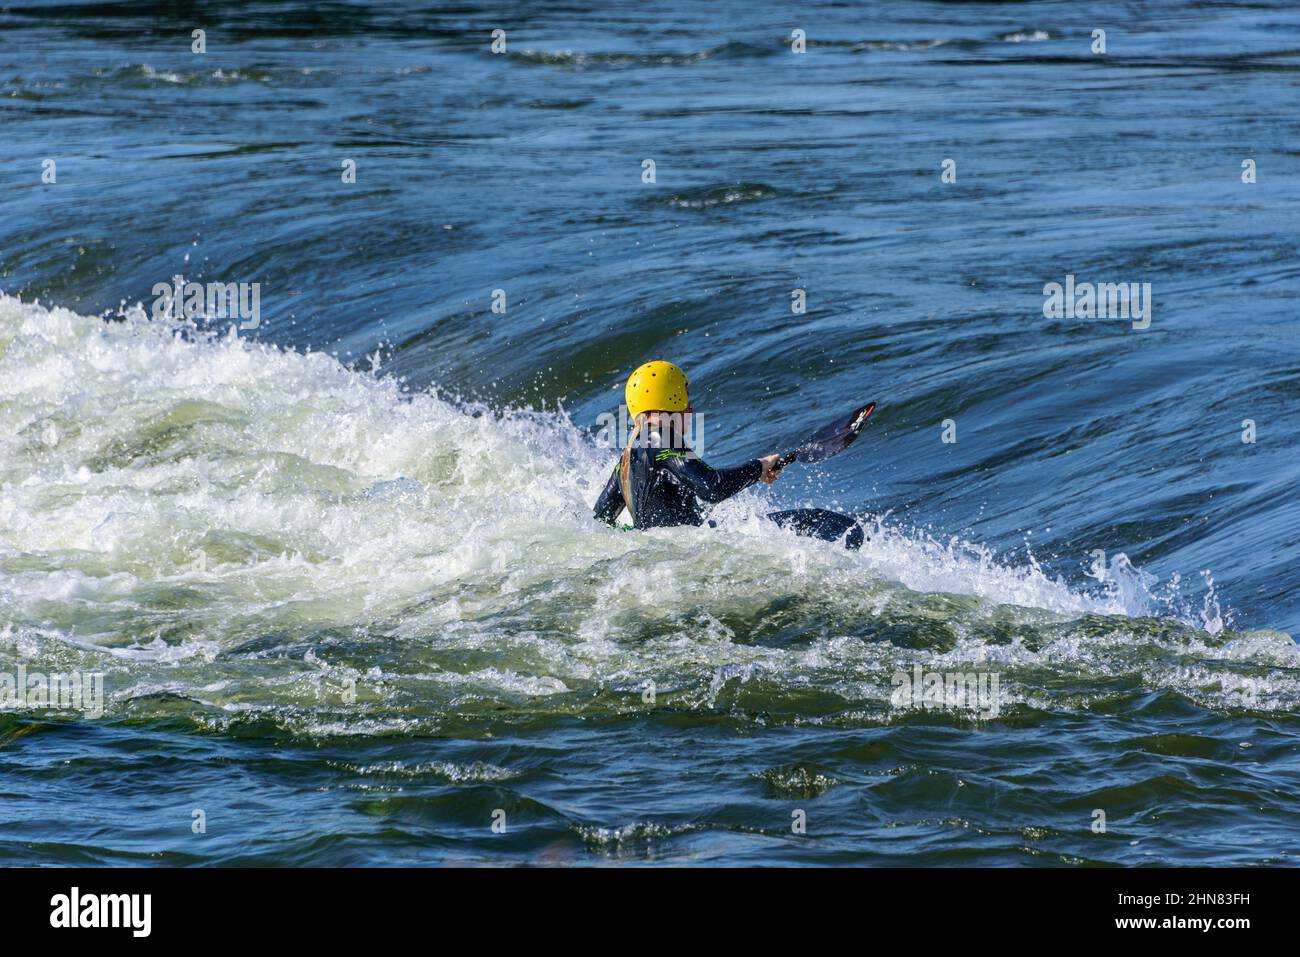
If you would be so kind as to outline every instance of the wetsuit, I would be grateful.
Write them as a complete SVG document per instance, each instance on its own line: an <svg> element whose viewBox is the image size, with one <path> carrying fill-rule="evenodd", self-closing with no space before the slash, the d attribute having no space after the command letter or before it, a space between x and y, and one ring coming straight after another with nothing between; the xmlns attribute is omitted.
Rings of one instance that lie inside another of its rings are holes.
<svg viewBox="0 0 1300 957"><path fill-rule="evenodd" d="M635 506L627 508L637 529L680 525L702 525L705 520L700 501L710 504L721 502L758 481L762 474L762 464L757 458L730 468L714 469L707 465L681 443L662 442L657 448L652 437L649 444L635 443L616 466L594 507L595 518L612 526L626 505L625 484ZM852 517L821 509L798 509L768 514L768 518L801 534L828 540L844 538L846 547L853 549L861 547L864 537L862 526ZM621 472L626 461L629 473L626 484Z"/></svg>

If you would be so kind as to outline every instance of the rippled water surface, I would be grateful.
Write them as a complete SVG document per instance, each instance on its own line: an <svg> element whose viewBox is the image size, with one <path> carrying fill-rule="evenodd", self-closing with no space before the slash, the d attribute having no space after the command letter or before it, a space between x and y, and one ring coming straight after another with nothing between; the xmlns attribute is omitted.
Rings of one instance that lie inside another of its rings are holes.
<svg viewBox="0 0 1300 957"><path fill-rule="evenodd" d="M514 4L231 4L10 4L0 24L0 673L103 673L102 714L16 706L0 713L0 862L32 864L790 863L927 865L1292 864L1300 850L1300 592L1297 434L1300 12L1284 3L1050 4L619 4L539 10ZM662 355L688 368L710 460L725 463L785 446L860 399L881 403L865 437L846 454L722 505L715 528L622 532L595 524L589 509L613 462L596 433L635 364ZM194 281L260 282L260 325L153 318L153 287L179 273ZM1082 281L1152 283L1152 323L1043 317L1043 286L1070 274ZM894 685L915 670L997 678L997 707L899 708ZM873 533L860 554L788 535L761 515L805 503L862 514Z"/></svg>

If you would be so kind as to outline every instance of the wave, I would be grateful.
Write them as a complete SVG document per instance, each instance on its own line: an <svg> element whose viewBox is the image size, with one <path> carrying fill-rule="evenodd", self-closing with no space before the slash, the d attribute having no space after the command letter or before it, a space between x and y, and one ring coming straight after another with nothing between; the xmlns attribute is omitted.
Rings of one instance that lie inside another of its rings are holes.
<svg viewBox="0 0 1300 957"><path fill-rule="evenodd" d="M301 736L480 733L497 721L533 721L538 715L618 713L639 708L647 688L677 708L736 710L815 722L891 721L889 675L912 667L1004 669L1008 705L1026 709L1093 707L1117 688L1171 690L1208 708L1293 709L1300 701L1295 644L1281 632L1234 633L1208 589L1200 605L1183 606L1121 559L1114 580L1085 591L1048 576L1034 561L1004 561L979 545L867 517L874 534L859 554L777 530L761 516L771 507L760 492L747 492L717 510L718 528L622 532L597 525L589 513L611 459L562 413L494 409L407 390L396 378L346 368L333 358L147 318L139 308L109 322L0 295L0 666L102 670L111 719L173 722L205 732Z"/></svg>
<svg viewBox="0 0 1300 957"><path fill-rule="evenodd" d="M657 53L602 52L525 49L507 54L512 61L527 65L554 67L577 71L604 68L671 66L683 66L719 58L756 57L771 56L781 52L781 48L762 48L736 40L703 49L684 53L661 52Z"/></svg>
<svg viewBox="0 0 1300 957"><path fill-rule="evenodd" d="M779 195L779 191L767 184L739 182L734 184L717 184L688 189L650 200L654 204L694 210L705 209L737 203L745 203L765 200Z"/></svg>

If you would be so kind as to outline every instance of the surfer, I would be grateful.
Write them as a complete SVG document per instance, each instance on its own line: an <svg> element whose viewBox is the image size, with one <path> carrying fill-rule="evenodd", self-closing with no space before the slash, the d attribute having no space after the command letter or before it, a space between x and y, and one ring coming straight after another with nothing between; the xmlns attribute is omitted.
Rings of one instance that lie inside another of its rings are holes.
<svg viewBox="0 0 1300 957"><path fill-rule="evenodd" d="M689 403L687 378L680 368L667 361L650 361L637 368L628 379L624 396L633 425L628 441L593 509L596 519L612 526L625 507L636 529L703 524L705 519L701 503L717 504L759 481L772 484L791 457L774 454L756 458L732 467L715 469L703 462L686 443L692 409ZM847 548L858 549L865 538L861 524L853 517L821 509L797 509L770 513L767 518L798 533L832 541L843 538Z"/></svg>

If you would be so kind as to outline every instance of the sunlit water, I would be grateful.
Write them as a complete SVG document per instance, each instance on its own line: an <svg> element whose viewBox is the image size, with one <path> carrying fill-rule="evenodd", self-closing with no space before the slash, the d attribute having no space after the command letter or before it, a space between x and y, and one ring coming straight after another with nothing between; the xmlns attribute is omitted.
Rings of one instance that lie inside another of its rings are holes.
<svg viewBox="0 0 1300 957"><path fill-rule="evenodd" d="M692 5L541 14L502 8L232 6L210 23L17 5L0 14L0 94L6 198L0 243L0 671L103 673L102 715L23 707L0 714L0 858L10 863L891 863L895 864L1292 863L1297 851L1300 697L1296 419L1297 13L1171 4L1138 23L1101 6L904 4L885 14L847 8ZM857 447L717 509L718 528L623 532L594 524L589 509L613 461L595 433L632 365L660 354L688 367L711 461L725 462L784 446L861 398L881 405ZM263 284L260 327L151 318L152 286L175 275ZM1043 318L1043 286L1070 273L1094 282L1152 282L1152 324ZM762 514L802 503L861 513L873 534L858 554L775 530ZM998 707L899 708L895 675L996 674ZM207 28L209 53L189 53L192 28ZM1108 53L1089 53L1095 27L1108 28ZM496 26L507 30L508 53L487 52ZM808 53L789 52L794 27L809 32ZM1241 159L1256 159L1258 183L1241 183ZM42 158L57 160L57 183L41 184ZM790 312L793 288L807 289L808 312ZM342 159L357 161L357 184L340 182Z"/></svg>

